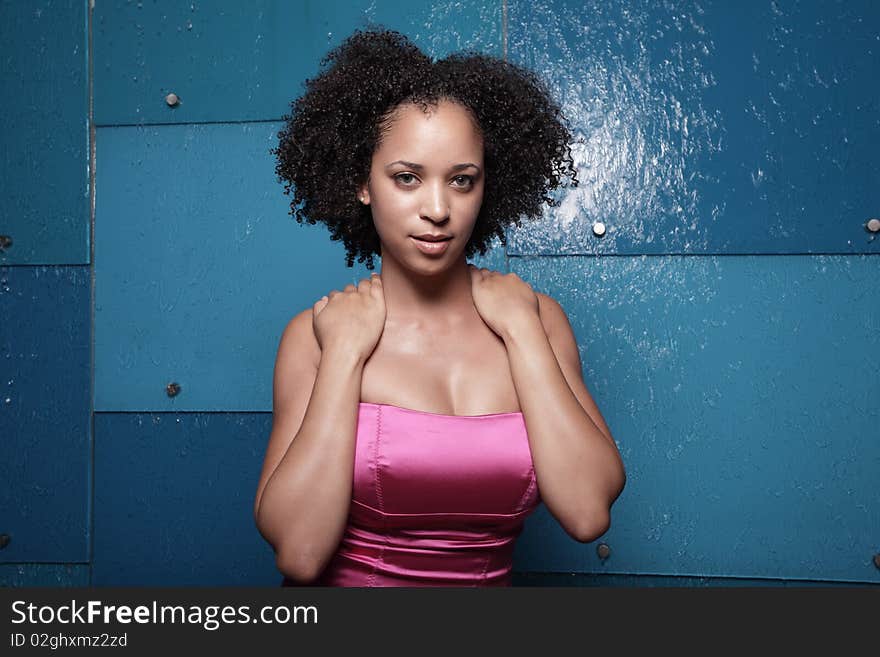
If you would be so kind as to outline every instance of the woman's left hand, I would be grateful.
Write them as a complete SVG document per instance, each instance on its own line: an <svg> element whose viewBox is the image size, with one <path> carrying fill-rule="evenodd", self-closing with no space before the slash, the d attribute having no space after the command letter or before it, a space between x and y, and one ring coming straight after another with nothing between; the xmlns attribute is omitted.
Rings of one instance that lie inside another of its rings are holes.
<svg viewBox="0 0 880 657"><path fill-rule="evenodd" d="M540 319L538 298L530 285L514 273L501 274L500 272L478 268L469 263L473 299L478 312L483 320L495 333L504 338L509 334L511 327L518 322L529 321L534 318Z"/></svg>

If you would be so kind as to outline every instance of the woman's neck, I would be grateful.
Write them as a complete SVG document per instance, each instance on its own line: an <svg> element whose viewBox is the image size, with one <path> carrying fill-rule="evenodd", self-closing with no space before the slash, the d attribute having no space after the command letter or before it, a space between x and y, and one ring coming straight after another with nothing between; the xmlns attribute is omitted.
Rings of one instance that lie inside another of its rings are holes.
<svg viewBox="0 0 880 657"><path fill-rule="evenodd" d="M434 275L423 276L406 269L390 259L383 259L381 275L386 307L386 321L396 324L423 325L458 324L478 316L472 297L470 271L463 255L452 267Z"/></svg>

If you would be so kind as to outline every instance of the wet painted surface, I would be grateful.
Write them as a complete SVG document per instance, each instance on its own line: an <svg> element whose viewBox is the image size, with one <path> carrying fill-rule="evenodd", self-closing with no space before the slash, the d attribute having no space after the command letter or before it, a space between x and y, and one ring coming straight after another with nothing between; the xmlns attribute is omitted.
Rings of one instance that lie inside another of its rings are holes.
<svg viewBox="0 0 880 657"><path fill-rule="evenodd" d="M98 185L102 191L96 209L96 410L243 410L270 399L271 375L267 376L281 332L290 318L323 295L345 268L344 251L339 243L330 243L318 227L301 226L287 215L286 199L275 182L270 150L277 126L270 124L245 124L226 126L176 126L98 130ZM166 385L177 382L181 391L175 398L166 395ZM307 279L296 273L314 271Z"/></svg>
<svg viewBox="0 0 880 657"><path fill-rule="evenodd" d="M87 562L89 558L90 450L90 348L89 309L90 269L86 267L0 267L0 482L0 533L11 536L8 545L0 551L0 562Z"/></svg>
<svg viewBox="0 0 880 657"><path fill-rule="evenodd" d="M0 47L3 63L0 67L0 87L4 94L0 159L0 198L4 202L0 219L0 234L12 238L11 247L0 249L0 265L87 264L89 260L89 136L88 117L87 0L35 1L3 2L0 6Z"/></svg>
<svg viewBox="0 0 880 657"><path fill-rule="evenodd" d="M572 149L581 185L556 196L563 204L538 225L513 230L510 254L617 254L880 253L880 241L864 226L871 217L880 217L880 169L874 149L880 138L880 4L866 0L855 2L655 2L640 0L618 3L553 0L534 3L516 0L509 4L509 59L538 71L554 92L579 142ZM592 233L595 222L603 222L607 231L601 238Z"/></svg>
<svg viewBox="0 0 880 657"><path fill-rule="evenodd" d="M880 308L870 291L878 269L873 256L760 257L511 258L511 269L538 289L556 298L567 312L580 349L585 382L610 427L627 470L627 486L613 508L611 529L595 544L581 545L566 535L544 506L528 519L518 547L518 569L665 575L753 577L880 582L880 572L872 562L880 532L880 431L880 412L873 400L880 370ZM599 541L610 544L613 555L602 563L595 550Z"/></svg>
<svg viewBox="0 0 880 657"><path fill-rule="evenodd" d="M260 536L253 517L253 503L272 417L268 414L185 414L95 413L95 532L92 586L204 586L227 585L276 586L280 583L272 549Z"/></svg>
<svg viewBox="0 0 880 657"><path fill-rule="evenodd" d="M740 578L650 576L632 575L616 575L569 573L519 573L515 572L513 576L513 586L561 587L559 586L575 587L750 587L870 587L875 585L868 583L838 582L829 581Z"/></svg>
<svg viewBox="0 0 880 657"><path fill-rule="evenodd" d="M358 1L343 0L305 1L260 0L243 3L236 0L155 4L147 2L98 2L95 11L95 119L98 126L155 123L254 121L278 120L288 109L289 102L302 92L301 82L316 75L320 58L355 30L378 24L404 32L429 55L441 57L447 52L468 46L501 56L502 52L502 3L468 0L452 2ZM171 108L164 99L171 91L179 97L179 104Z"/></svg>
<svg viewBox="0 0 880 657"><path fill-rule="evenodd" d="M55 564L36 564L22 563L20 564L0 564L0 587L84 587L89 586L89 565Z"/></svg>

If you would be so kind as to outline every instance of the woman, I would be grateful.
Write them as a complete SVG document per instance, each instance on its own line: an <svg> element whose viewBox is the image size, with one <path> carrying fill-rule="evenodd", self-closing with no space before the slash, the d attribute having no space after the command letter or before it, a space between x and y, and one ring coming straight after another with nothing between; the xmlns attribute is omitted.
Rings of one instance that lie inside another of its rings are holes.
<svg viewBox="0 0 880 657"><path fill-rule="evenodd" d="M277 174L295 190L290 212L300 221L323 221L346 246L349 267L356 256L373 270L373 254L382 256L382 272L328 294L290 320L280 340L274 375L273 425L256 494L254 514L259 531L272 546L285 584L360 586L509 585L514 542L526 517L541 500L574 540L591 542L609 528L611 506L624 487L625 473L615 442L582 380L578 348L561 305L516 276L476 268L466 260L477 251L484 254L491 239L523 216L536 218L565 173L577 181L568 146L570 136L546 90L532 73L479 53L453 55L434 63L398 32L378 29L355 33L321 61L333 64L307 84L279 136Z"/></svg>

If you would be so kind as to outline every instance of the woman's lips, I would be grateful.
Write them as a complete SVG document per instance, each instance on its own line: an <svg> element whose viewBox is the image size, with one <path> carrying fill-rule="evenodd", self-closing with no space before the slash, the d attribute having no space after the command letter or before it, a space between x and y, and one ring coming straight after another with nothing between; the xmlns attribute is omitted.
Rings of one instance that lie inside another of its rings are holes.
<svg viewBox="0 0 880 657"><path fill-rule="evenodd" d="M428 255L438 255L444 253L447 249L451 238L437 242L432 242L412 237L417 248L424 253Z"/></svg>

